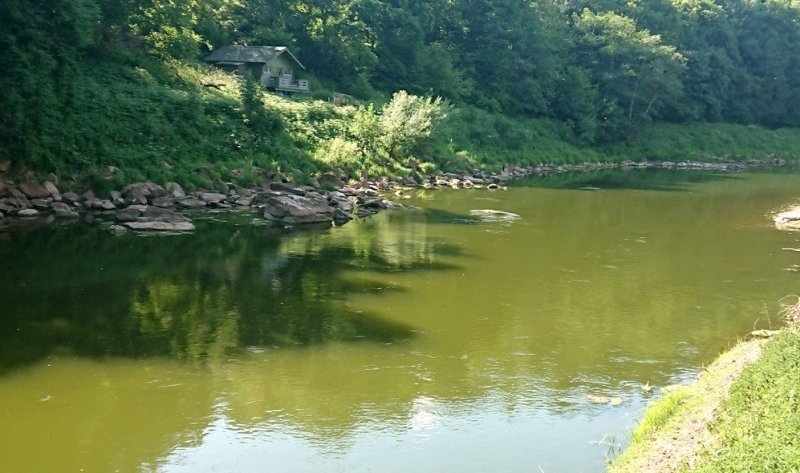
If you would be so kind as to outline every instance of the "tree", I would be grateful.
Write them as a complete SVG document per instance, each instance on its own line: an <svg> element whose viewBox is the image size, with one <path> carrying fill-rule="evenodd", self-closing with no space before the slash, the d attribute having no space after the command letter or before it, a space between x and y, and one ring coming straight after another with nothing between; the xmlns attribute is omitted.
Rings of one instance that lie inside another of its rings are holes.
<svg viewBox="0 0 800 473"><path fill-rule="evenodd" d="M638 28L632 19L612 12L597 14L586 8L580 14L573 17L575 27L580 35L580 46L594 78L598 83L601 96L605 102L605 111L609 116L601 117L612 125L606 127L613 140L620 131L628 142L633 139L644 121L652 119L657 109L657 100L669 97L678 97L682 92L682 75L685 69L685 58L675 47L663 43L660 36Z"/></svg>

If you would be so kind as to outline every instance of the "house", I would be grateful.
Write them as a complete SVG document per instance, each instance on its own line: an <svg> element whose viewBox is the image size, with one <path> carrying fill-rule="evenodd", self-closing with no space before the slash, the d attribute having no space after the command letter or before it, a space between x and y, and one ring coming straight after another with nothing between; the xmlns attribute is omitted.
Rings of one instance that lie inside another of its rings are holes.
<svg viewBox="0 0 800 473"><path fill-rule="evenodd" d="M203 60L229 71L243 75L247 73L264 86L279 92L309 92L309 85L307 80L294 78L294 70L305 69L299 61L285 46L252 46L230 45L218 48Z"/></svg>

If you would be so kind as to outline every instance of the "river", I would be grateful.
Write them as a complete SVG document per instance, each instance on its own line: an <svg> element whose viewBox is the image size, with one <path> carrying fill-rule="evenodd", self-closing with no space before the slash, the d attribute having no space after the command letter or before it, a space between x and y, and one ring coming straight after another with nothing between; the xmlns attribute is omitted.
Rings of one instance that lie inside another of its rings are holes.
<svg viewBox="0 0 800 473"><path fill-rule="evenodd" d="M598 472L625 442L645 407L662 386L689 381L720 352L753 329L779 326L778 300L797 291L799 254L785 249L800 247L798 234L775 231L768 215L800 197L800 172L784 169L725 174L675 171L612 171L530 179L505 190L414 191L403 203L420 209L386 212L330 230L294 234L250 224L251 213L196 214L196 233L165 237L111 234L98 222L0 230L0 471L17 472L486 472ZM485 208L510 212L519 218L493 218L471 212Z"/></svg>

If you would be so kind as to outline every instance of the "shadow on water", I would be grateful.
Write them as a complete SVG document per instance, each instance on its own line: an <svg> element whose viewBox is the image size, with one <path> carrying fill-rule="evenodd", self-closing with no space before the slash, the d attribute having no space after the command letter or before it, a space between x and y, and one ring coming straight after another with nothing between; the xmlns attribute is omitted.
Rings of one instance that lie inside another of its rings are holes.
<svg viewBox="0 0 800 473"><path fill-rule="evenodd" d="M414 333L412 326L386 320L373 314L353 311L344 303L348 294L363 293L381 294L399 290L374 279L361 280L344 274L365 268L373 273L453 269L435 259L437 255L458 253L450 244L421 242L417 253L386 254L379 240L354 237L352 242L332 244L327 234L288 237L261 227L199 221L197 233L163 238L128 235L115 238L96 226L75 228L43 227L0 243L0 258L6 265L0 276L0 374L55 353L92 357L166 357L187 360L232 357L243 350L328 343L332 341L394 343L410 339Z"/></svg>
<svg viewBox="0 0 800 473"><path fill-rule="evenodd" d="M623 170L609 169L584 172L575 172L558 174L554 173L539 177L532 177L512 183L514 187L532 187L562 189L628 189L662 191L685 191L690 185L720 181L739 179L739 177L731 173L671 169L639 169Z"/></svg>

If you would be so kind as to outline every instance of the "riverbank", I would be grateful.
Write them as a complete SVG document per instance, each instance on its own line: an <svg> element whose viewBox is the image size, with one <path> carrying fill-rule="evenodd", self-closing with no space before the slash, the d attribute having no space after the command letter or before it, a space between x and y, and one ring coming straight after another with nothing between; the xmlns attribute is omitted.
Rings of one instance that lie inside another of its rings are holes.
<svg viewBox="0 0 800 473"><path fill-rule="evenodd" d="M241 186L234 182L223 182L215 189L199 189L188 193L178 182L168 182L163 185L150 181L132 183L103 195L91 190L76 188L76 182L66 182L70 190L62 193L59 189L60 179L56 176L41 182L29 176L18 182L7 177L8 163L0 163L0 227L21 222L44 224L73 221L80 218L92 221L98 217L109 223L111 232L122 233L129 231L166 232L187 232L195 229L188 214L202 210L225 211L252 211L257 214L253 224L273 224L286 227L312 224L324 226L343 225L354 218L365 218L381 210L404 208L400 201L407 192L417 189L485 189L492 191L503 189L509 181L527 177L617 169L629 170L668 169L733 172L756 166L782 166L791 162L778 157L742 161L710 162L633 161L527 166L508 165L496 174L477 169L457 173L438 173L422 176L345 182L343 177L328 173L312 178L310 185L291 182L284 176L260 186Z"/></svg>
<svg viewBox="0 0 800 473"><path fill-rule="evenodd" d="M785 307L784 312L787 327L779 332L759 331L751 333L752 339L741 342L723 354L700 374L696 382L670 391L647 409L638 427L632 434L631 446L609 466L610 473L691 471L696 472L740 471L796 471L800 465L800 447L796 446L799 406L796 389L800 384L800 334L797 329L800 307L799 303ZM773 337L767 341L762 336Z"/></svg>

